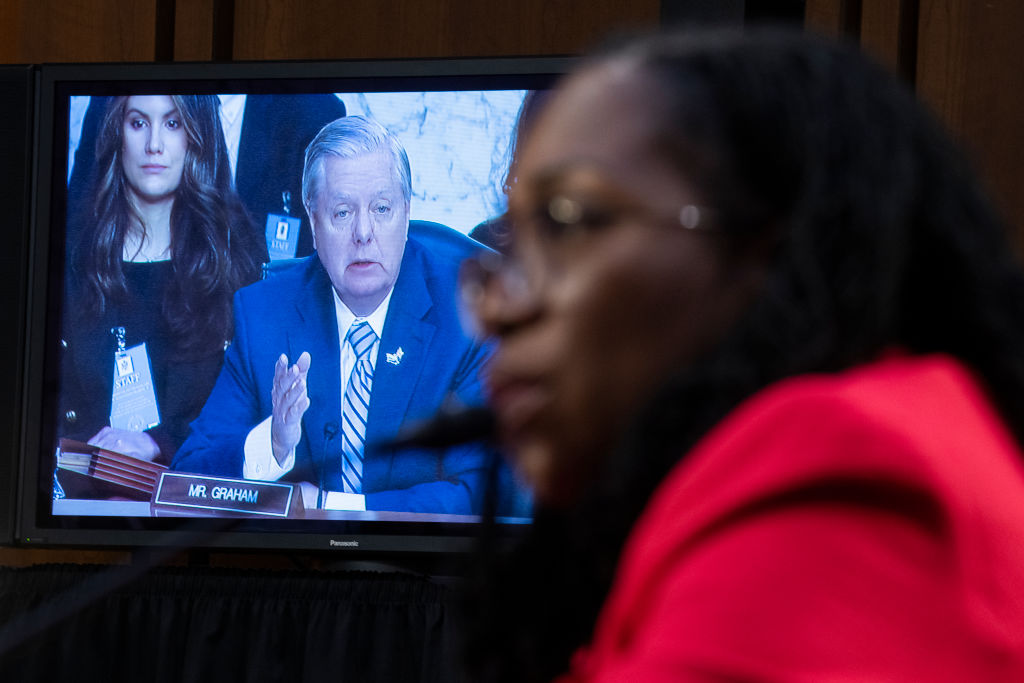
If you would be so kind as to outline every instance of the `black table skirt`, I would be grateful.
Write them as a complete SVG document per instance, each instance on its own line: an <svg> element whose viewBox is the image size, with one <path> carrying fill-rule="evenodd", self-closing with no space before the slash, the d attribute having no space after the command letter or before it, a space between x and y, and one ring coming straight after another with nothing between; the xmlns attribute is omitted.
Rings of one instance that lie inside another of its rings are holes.
<svg viewBox="0 0 1024 683"><path fill-rule="evenodd" d="M464 679L459 673L452 589L422 576L391 572L350 572L261 571L186 567L157 568L133 577L130 568L86 565L42 565L25 568L0 568L0 681L221 681L351 681L358 682L393 681L454 683Z"/></svg>

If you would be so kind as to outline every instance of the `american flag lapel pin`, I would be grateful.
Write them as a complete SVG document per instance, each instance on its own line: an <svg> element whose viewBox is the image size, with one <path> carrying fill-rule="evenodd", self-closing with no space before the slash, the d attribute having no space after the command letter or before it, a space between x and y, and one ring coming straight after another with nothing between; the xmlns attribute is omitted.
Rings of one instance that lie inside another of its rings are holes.
<svg viewBox="0 0 1024 683"><path fill-rule="evenodd" d="M393 365L398 366L401 362L404 352L400 346L394 353L386 353L386 362Z"/></svg>

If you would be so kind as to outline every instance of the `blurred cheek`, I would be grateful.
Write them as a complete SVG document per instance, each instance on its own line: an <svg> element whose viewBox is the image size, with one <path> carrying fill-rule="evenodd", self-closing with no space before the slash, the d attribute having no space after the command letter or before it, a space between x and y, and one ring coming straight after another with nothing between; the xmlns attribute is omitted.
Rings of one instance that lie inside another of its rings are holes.
<svg viewBox="0 0 1024 683"><path fill-rule="evenodd" d="M615 360L601 335L605 323L593 319L580 301L581 307L548 319L548 324L532 333L529 355L553 370L548 387L551 393L551 405L544 415L513 444L518 467L540 501L553 505L571 502L600 467L622 424L622 416L617 408L631 390L618 381L620 373L612 371L610 365Z"/></svg>
<svg viewBox="0 0 1024 683"><path fill-rule="evenodd" d="M710 294L689 280L694 270L677 257L665 257L663 250L673 251L673 245L646 240L624 233L621 241L613 235L573 261L573 267L548 291L546 326L552 368L557 368L553 379L555 387L554 413L544 423L546 433L537 435L538 445L523 459L533 458L534 480L554 489L588 480L617 443L626 425L654 388L686 352L695 297Z"/></svg>
<svg viewBox="0 0 1024 683"><path fill-rule="evenodd" d="M587 478L584 473L589 469L578 457L582 452L572 448L566 448L566 444L545 439L542 434L518 444L516 451L516 463L519 474L532 490L537 500L548 505L557 506L570 502L576 498L578 492Z"/></svg>
<svg viewBox="0 0 1024 683"><path fill-rule="evenodd" d="M543 440L533 438L516 445L516 465L520 474L534 492L538 499L548 501L551 495L551 488L548 484L549 480L549 475L554 463L550 446L545 444Z"/></svg>
<svg viewBox="0 0 1024 683"><path fill-rule="evenodd" d="M635 266L619 267L616 259L577 270L570 274L552 294L552 309L556 323L561 328L562 352L565 373L566 389L572 391L571 401L579 405L587 405L592 409L615 402L618 394L630 388L622 385L636 374L627 366L640 358L649 363L657 363L657 358L644 351L653 341L648 326L654 321L649 318L650 312L636 309L641 302ZM667 310L660 313L661 320L668 314Z"/></svg>

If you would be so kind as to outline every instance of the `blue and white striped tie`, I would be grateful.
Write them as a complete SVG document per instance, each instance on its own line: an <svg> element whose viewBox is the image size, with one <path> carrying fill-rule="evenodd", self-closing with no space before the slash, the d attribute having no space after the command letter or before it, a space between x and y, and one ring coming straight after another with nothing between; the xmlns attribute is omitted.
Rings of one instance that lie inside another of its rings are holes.
<svg viewBox="0 0 1024 683"><path fill-rule="evenodd" d="M349 329L345 341L352 346L356 359L355 364L351 372L343 399L342 412L342 475L345 493L362 493L363 456L367 417L373 374L370 352L378 338L367 322L357 320Z"/></svg>

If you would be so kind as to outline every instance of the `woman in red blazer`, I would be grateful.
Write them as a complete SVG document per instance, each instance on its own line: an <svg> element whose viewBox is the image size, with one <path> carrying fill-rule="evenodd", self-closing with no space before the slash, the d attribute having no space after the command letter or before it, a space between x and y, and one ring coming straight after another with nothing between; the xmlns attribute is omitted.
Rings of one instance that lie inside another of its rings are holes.
<svg viewBox="0 0 1024 683"><path fill-rule="evenodd" d="M489 387L502 438L537 499L536 521L523 544L489 569L468 648L475 673L483 680L588 682L735 681L1024 681L1024 281L1000 227L958 154L909 91L853 50L789 32L665 36L638 42L587 62L550 100L522 151L509 209L513 222L513 260L475 271L475 313L501 344L490 368Z"/></svg>

